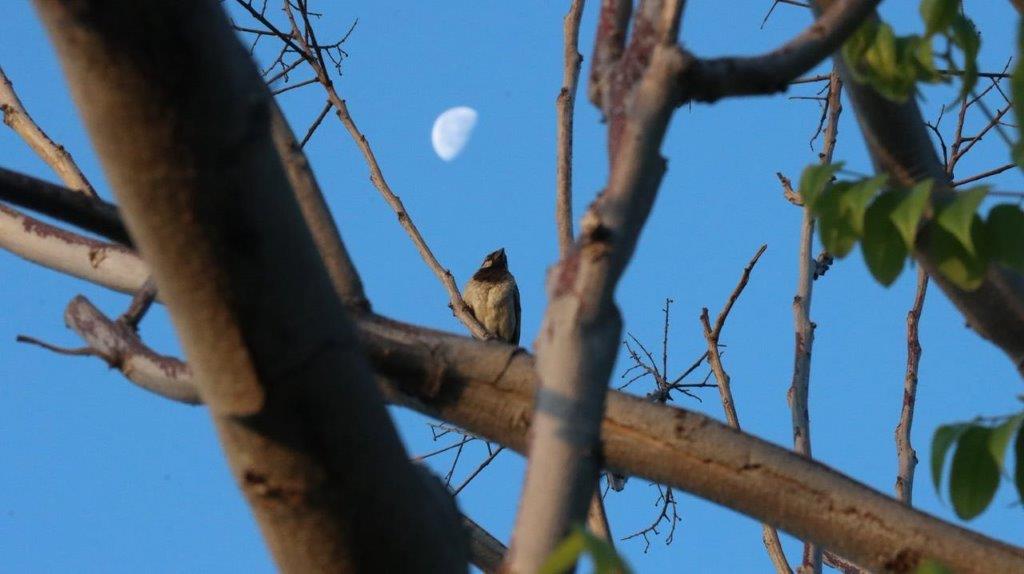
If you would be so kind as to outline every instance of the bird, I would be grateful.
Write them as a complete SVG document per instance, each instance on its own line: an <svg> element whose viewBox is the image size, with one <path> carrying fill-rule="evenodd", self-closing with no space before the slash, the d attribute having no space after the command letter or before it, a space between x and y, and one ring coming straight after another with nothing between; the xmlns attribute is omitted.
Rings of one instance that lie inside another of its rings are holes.
<svg viewBox="0 0 1024 574"><path fill-rule="evenodd" d="M520 340L521 312L520 294L515 279L508 269L507 258L503 247L486 255L480 267L466 284L463 291L463 297L477 319L488 331L499 339L517 346Z"/></svg>

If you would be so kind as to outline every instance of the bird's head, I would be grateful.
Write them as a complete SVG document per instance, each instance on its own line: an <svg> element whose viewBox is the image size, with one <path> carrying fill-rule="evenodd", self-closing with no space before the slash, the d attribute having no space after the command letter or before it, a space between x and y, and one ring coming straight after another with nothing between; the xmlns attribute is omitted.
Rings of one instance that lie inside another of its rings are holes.
<svg viewBox="0 0 1024 574"><path fill-rule="evenodd" d="M481 266L481 269L487 269L491 268L496 269L507 269L507 260L504 248L499 248L499 249L487 255L484 260Z"/></svg>

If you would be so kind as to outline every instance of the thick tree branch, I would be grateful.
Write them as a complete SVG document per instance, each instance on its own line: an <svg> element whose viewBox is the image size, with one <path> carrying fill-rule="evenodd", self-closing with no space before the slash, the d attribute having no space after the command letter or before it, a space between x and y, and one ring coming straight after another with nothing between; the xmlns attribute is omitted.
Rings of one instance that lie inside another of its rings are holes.
<svg viewBox="0 0 1024 574"><path fill-rule="evenodd" d="M415 472L385 411L350 322L329 280L272 139L273 103L245 49L237 42L218 3L204 0L158 3L39 0L37 4L59 53L75 97L122 208L129 230L149 264L197 378L200 396L209 404L235 477L249 501L278 565L285 572L354 571L456 571L466 569L463 539L450 498ZM344 385L330 382L343 373Z"/></svg>
<svg viewBox="0 0 1024 574"><path fill-rule="evenodd" d="M639 4L631 45L620 62L611 87L613 102L609 130L609 150L614 159L608 186L584 216L576 245L548 275L549 304L537 340L538 371L543 382L538 392L527 474L508 561L511 572L535 572L573 524L584 521L600 467L598 441L604 398L621 332L621 319L613 299L614 289L633 252L640 231L651 209L666 163L658 151L673 109L671 80L684 63L673 34L682 4L649 0ZM662 11L665 4L676 9Z"/></svg>
<svg viewBox="0 0 1024 574"><path fill-rule="evenodd" d="M767 94L785 91L791 82L810 70L838 49L841 45L874 10L881 0L835 0L810 27L784 45L767 54L754 57L732 57L708 59L693 59L685 71L679 103L693 100L710 102L728 96Z"/></svg>
<svg viewBox="0 0 1024 574"><path fill-rule="evenodd" d="M1024 551L946 523L923 513L905 509L899 502L818 464L751 436L737 432L699 414L654 403L612 391L602 425L602 449L605 467L679 488L714 501L835 550L865 566L882 571L886 565L911 567L924 556L933 556L959 572L987 572L1000 567L1009 571L1024 568ZM538 381L532 356L497 342L483 342L367 315L356 318L357 331L377 374L378 385L391 402L449 422L522 453L526 447ZM90 280L107 287L114 287L113 270L107 269ZM193 381L177 378L171 383L194 385ZM143 270L140 286L149 270Z"/></svg>

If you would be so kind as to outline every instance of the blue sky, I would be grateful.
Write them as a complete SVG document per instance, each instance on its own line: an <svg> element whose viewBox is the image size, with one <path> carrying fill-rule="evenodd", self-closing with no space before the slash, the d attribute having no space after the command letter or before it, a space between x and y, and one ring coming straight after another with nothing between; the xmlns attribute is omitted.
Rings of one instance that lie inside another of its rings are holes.
<svg viewBox="0 0 1024 574"><path fill-rule="evenodd" d="M226 468L205 410L168 403L133 387L97 360L61 357L13 342L19 332L68 346L79 343L62 325L63 306L82 292L112 315L123 310L127 298L0 253L0 553L9 572L79 571L84 563L100 572L273 571L257 529ZM376 153L386 176L442 263L463 283L487 253L503 245L523 295L523 346L531 346L545 306L544 275L558 254L553 222L555 102L561 80L562 17L569 2L323 2L322 35L339 36L358 17L338 87ZM817 156L808 143L821 113L816 103L780 95L683 107L675 114L663 151L670 168L633 260L616 294L629 332L651 346L661 342L663 300L673 298L669 370L679 372L705 349L697 317L703 305L716 314L759 244L769 245L722 335L737 408L744 430L783 445L791 440L786 395L792 371L792 298L795 291L800 212L783 200L774 172L795 176ZM886 493L892 493L896 464L892 435L899 413L905 357L905 316L913 295L914 273L911 268L888 290L870 278L858 250L815 284L812 318L817 324L811 394L812 434L816 458ZM410 322L464 333L446 306L447 297L368 180L366 166L339 122L330 116L306 148L377 312ZM913 439L921 458L914 500L925 511L957 521L933 491L926 463L931 434L940 423L1018 410L1019 378L1004 355L965 328L963 319L936 288L926 302L920 333L924 350ZM102 195L111 195L68 94L59 67L29 1L14 0L0 21L0 62L38 123L71 151ZM619 542L619 548L639 572L768 572L756 521L683 493L674 544L655 536L647 554L642 541ZM689 3L681 32L685 45L701 55L758 53L783 42L810 21L806 10L781 5L763 29L758 28L771 0ZM461 508L505 541L511 530L523 472L522 458L506 452L460 495ZM575 211L580 215L607 178L603 126L582 93L576 114ZM1013 48L1014 13L1008 2L965 2L983 33L982 68L999 71ZM478 126L465 152L451 164L440 161L430 148L430 129L436 114L458 104L478 109ZM655 488L638 479L606 499L615 536L623 537L648 525L657 515ZM966 525L1016 544L1024 544L1016 496L1004 483L989 511ZM0 128L0 166L54 180L54 176L10 130ZM871 169L849 105L843 115L836 157L860 173ZM315 85L281 98L297 132L303 133L324 102ZM990 135L962 163L957 176L966 176L1007 162L1007 149ZM434 441L422 417L393 411L412 455L448 444ZM150 346L167 353L180 352L163 308L156 308L141 329ZM887 2L882 11L900 32L919 31L915 2ZM598 2L590 1L581 27L581 50L588 61ZM723 419L716 391L679 404ZM466 449L452 482L458 483L486 454L479 444ZM927 89L923 105L929 118L954 95L949 89ZM994 179L997 190L1021 191L1018 171ZM799 545L785 539L791 563L799 558ZM953 128L948 115L941 128L948 136ZM434 459L444 473L451 459ZM806 86L788 95L814 95ZM621 353L616 374L628 366Z"/></svg>

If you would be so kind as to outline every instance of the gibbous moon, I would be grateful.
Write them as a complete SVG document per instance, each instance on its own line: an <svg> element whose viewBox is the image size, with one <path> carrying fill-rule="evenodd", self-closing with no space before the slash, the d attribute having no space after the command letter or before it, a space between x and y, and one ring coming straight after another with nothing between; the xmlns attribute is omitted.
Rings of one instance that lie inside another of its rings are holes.
<svg viewBox="0 0 1024 574"><path fill-rule="evenodd" d="M431 136L432 145L437 155L444 161L451 161L457 157L469 141L477 120L477 113L474 109L463 106L459 106L447 110L438 116L433 125Z"/></svg>

